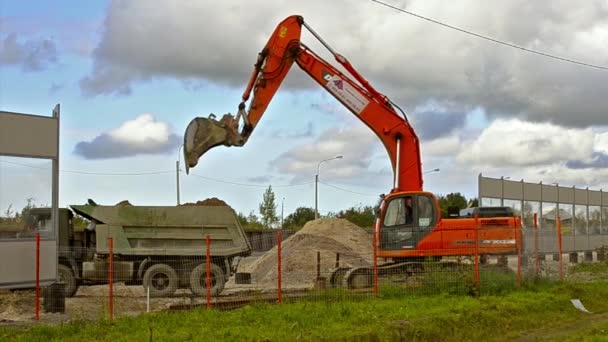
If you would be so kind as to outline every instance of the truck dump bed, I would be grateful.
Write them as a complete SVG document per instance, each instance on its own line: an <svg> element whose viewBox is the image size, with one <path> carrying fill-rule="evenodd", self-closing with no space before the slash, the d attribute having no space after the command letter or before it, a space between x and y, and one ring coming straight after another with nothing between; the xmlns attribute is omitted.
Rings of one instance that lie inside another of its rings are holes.
<svg viewBox="0 0 608 342"><path fill-rule="evenodd" d="M208 234L211 240L211 256L245 256L250 254L251 247L245 233L240 225L233 209L228 206L143 206L121 205L112 206L92 205L71 205L70 207L78 214L94 222L97 237L96 246L97 253L108 253L108 238L113 237L114 254L131 255L171 255L186 256L205 255L205 239Z"/></svg>

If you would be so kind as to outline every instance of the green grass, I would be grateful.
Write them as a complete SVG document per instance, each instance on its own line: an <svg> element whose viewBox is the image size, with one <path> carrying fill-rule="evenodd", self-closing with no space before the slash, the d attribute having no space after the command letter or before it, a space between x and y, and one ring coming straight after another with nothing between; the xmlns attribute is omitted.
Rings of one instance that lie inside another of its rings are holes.
<svg viewBox="0 0 608 342"><path fill-rule="evenodd" d="M500 295L483 295L479 297L445 293L434 295L399 295L394 287L382 288L379 300L367 299L352 300L347 297L329 296L318 301L304 301L279 305L254 305L231 311L221 312L202 309L177 313L157 313L118 319L114 321L75 322L58 326L39 325L28 328L0 327L0 340L35 341L81 341L85 340L114 341L358 341L416 341L508 340L529 336L553 336L557 339L585 338L596 339L608 339L608 285L599 281L589 283L541 284L526 284L521 290L499 290ZM579 298L593 314L581 313L569 303L570 298Z"/></svg>
<svg viewBox="0 0 608 342"><path fill-rule="evenodd" d="M570 272L573 273L590 272L588 273L597 274L608 273L608 262L604 261L605 262L593 262L595 263L588 262L580 263L575 265L570 268Z"/></svg>

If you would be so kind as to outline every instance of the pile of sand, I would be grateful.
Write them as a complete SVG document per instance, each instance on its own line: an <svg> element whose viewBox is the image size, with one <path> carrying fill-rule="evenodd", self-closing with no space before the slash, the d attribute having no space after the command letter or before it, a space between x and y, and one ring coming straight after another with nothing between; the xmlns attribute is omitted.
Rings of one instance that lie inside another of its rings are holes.
<svg viewBox="0 0 608 342"><path fill-rule="evenodd" d="M213 198L209 198L202 201L198 201L195 203L186 203L179 205L182 206L230 206L225 202L215 197L211 197Z"/></svg>
<svg viewBox="0 0 608 342"><path fill-rule="evenodd" d="M371 265L373 257L371 236L363 229L344 219L319 219L307 223L302 229L282 242L282 285L286 287L299 288L308 288L314 286L317 273L317 252L320 252L320 276L328 278L335 268L336 258L336 253L340 253L340 267L355 267ZM252 284L265 287L275 287L278 273L277 264L277 248L276 246L254 262L244 267L238 271L251 273Z"/></svg>

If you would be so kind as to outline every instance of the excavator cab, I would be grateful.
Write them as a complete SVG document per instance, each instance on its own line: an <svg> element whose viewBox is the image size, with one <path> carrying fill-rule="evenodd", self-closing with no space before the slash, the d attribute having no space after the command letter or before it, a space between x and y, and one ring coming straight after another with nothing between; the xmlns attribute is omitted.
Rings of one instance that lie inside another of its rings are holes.
<svg viewBox="0 0 608 342"><path fill-rule="evenodd" d="M431 232L436 225L439 219L439 215L434 196L431 193L408 193L391 195L386 198L384 208L380 216L380 248L383 250L401 250L416 249L417 245L427 234Z"/></svg>
<svg viewBox="0 0 608 342"><path fill-rule="evenodd" d="M238 121L230 114L225 114L219 121L214 114L210 114L208 118L200 117L194 118L188 125L185 132L184 137L183 149L186 173L188 173L190 168L196 166L200 157L210 149L217 146L241 146L245 143L246 139L241 136L238 131Z"/></svg>

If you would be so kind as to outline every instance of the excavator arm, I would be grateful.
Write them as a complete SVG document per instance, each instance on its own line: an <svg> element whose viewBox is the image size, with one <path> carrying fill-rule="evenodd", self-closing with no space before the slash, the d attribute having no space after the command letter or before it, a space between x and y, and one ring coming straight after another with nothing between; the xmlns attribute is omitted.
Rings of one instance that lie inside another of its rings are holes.
<svg viewBox="0 0 608 342"><path fill-rule="evenodd" d="M240 103L236 117L226 114L218 121L212 113L209 118L196 117L188 125L184 138L184 157L187 171L198 163L199 158L210 149L217 146L243 146L259 122L271 101L294 62L320 85L337 99L375 133L382 142L390 158L394 174L394 184L392 192L411 191L422 191L422 182L419 140L403 112L401 116L396 112L394 104L384 95L375 90L352 66L347 59L337 53L306 24L301 16L290 16L279 24L263 49L259 54L254 69ZM332 53L336 60L355 80L346 75L316 54L300 41L302 27L306 28ZM248 108L246 104L251 97Z"/></svg>
<svg viewBox="0 0 608 342"><path fill-rule="evenodd" d="M441 219L439 204L433 194L422 191L422 182L419 139L403 112L397 113L398 107L385 96L377 91L352 66L346 58L336 52L306 24L301 16L290 16L279 24L265 46L259 54L236 115L226 114L218 121L213 114L209 118L197 117L188 124L184 138L184 153L187 170L197 164L200 157L210 149L217 146L243 146L259 123L269 104L294 63L339 101L377 135L388 153L394 173L394 184L391 193L384 197L377 222L375 235L378 246L378 257L391 258L396 262L418 258L444 256L471 255L475 252L486 254L503 254L514 253L521 244L521 219L514 217ZM302 28L308 29L332 54L337 62L346 72L342 72L312 51L300 41ZM352 276L361 275L369 276L371 271L357 268L343 276L348 285ZM477 251L472 238L478 234L483 242ZM411 209L409 217L413 219L409 224L404 213L407 206ZM405 264L396 264L385 268L387 274L395 267L400 267ZM401 222L396 218L405 218ZM388 217L388 225L384 220Z"/></svg>

